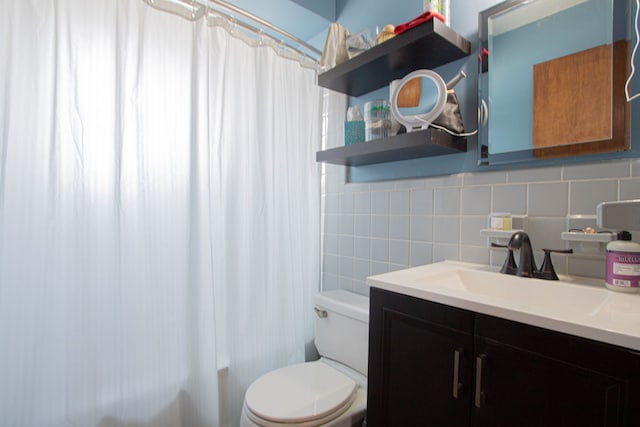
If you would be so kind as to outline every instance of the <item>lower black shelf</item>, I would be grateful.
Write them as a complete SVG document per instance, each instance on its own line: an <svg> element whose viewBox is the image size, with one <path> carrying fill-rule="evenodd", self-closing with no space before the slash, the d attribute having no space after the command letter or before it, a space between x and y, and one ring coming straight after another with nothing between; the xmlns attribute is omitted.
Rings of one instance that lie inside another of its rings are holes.
<svg viewBox="0 0 640 427"><path fill-rule="evenodd" d="M466 138L453 136L439 129L429 128L425 130L411 132L377 140L352 144L317 152L315 161L350 166L356 166L397 161L459 153L468 151Z"/></svg>

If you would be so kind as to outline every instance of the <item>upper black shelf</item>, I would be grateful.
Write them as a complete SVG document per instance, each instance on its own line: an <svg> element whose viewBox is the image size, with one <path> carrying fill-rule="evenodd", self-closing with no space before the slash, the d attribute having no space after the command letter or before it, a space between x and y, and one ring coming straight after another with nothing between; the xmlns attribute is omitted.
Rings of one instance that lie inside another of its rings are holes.
<svg viewBox="0 0 640 427"><path fill-rule="evenodd" d="M392 80L401 78L410 72L419 69L432 69L458 59L468 56L470 52L470 42L464 38L438 19L433 19L392 38L329 70L318 75L318 84L323 87L353 96L359 96L387 85Z"/></svg>

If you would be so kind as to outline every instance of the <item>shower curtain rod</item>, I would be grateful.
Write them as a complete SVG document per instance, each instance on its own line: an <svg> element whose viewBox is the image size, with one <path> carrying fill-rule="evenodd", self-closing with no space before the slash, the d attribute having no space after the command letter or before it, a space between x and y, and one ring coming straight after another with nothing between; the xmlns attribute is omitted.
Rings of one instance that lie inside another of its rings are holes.
<svg viewBox="0 0 640 427"><path fill-rule="evenodd" d="M243 9L221 0L192 0L194 2L213 10L227 18L231 18L229 16L216 9L218 8L222 8L242 16L258 24L283 36L297 44L303 47L308 51L316 55L321 56L322 52L314 47L295 36L271 23ZM261 30L241 21L237 24L251 31L257 33L262 33ZM305 55L305 53L292 46L288 46L301 54Z"/></svg>

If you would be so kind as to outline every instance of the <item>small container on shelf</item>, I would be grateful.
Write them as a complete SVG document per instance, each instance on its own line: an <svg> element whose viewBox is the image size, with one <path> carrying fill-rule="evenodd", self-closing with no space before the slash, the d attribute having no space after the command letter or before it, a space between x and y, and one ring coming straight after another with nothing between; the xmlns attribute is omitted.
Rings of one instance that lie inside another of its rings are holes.
<svg viewBox="0 0 640 427"><path fill-rule="evenodd" d="M351 34L347 36L346 41L347 53L349 60L355 57L374 46L376 43L375 36L370 29L365 29L355 33Z"/></svg>
<svg viewBox="0 0 640 427"><path fill-rule="evenodd" d="M391 125L390 103L386 100L374 100L365 103L364 109L365 133L365 140L370 141L376 139L389 137Z"/></svg>
<svg viewBox="0 0 640 427"><path fill-rule="evenodd" d="M365 141L365 125L364 121L346 121L344 125L345 127L345 145L349 145L351 144Z"/></svg>
<svg viewBox="0 0 640 427"><path fill-rule="evenodd" d="M431 11L437 13L441 15L445 18L445 23L450 26L450 18L449 20L450 11L449 0L423 0L423 12Z"/></svg>
<svg viewBox="0 0 640 427"><path fill-rule="evenodd" d="M365 141L365 124L362 115L358 106L352 106L348 108L347 117L347 121L345 121L344 125L345 145L349 145L353 143L361 142Z"/></svg>
<svg viewBox="0 0 640 427"><path fill-rule="evenodd" d="M497 212L490 215L490 229L494 230L509 231L513 229L512 216L510 213Z"/></svg>
<svg viewBox="0 0 640 427"><path fill-rule="evenodd" d="M488 220L488 228L480 230L480 235L487 238L487 246L490 247L492 243L503 245L507 243L513 234L519 231L525 231L526 227L527 215L515 215L508 213L496 212L489 215Z"/></svg>

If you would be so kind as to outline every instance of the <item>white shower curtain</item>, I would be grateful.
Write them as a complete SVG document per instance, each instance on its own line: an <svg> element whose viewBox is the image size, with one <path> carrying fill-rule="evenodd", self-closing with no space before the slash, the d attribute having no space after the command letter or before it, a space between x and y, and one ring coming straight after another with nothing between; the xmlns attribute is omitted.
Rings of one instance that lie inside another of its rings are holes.
<svg viewBox="0 0 640 427"><path fill-rule="evenodd" d="M138 0L0 0L0 385L0 426L188 427L237 425L244 389L262 372L303 359L312 337L309 295L317 288L319 273L319 173L313 157L320 140L320 93L314 82L314 72L278 55L269 47L253 47L218 26L209 26L202 18L194 23L155 9Z"/></svg>

